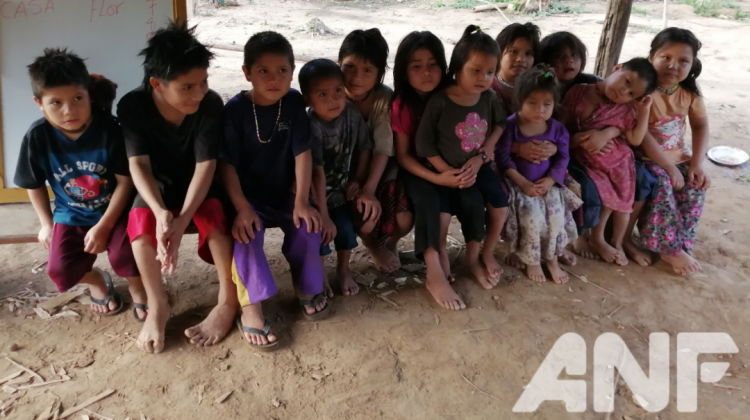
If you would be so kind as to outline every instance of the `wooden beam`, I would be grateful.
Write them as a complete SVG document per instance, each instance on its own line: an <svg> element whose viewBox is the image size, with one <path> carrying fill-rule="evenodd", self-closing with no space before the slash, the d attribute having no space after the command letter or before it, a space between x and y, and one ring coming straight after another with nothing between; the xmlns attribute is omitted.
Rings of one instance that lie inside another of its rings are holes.
<svg viewBox="0 0 750 420"><path fill-rule="evenodd" d="M627 31L633 0L608 0L603 27L598 47L595 65L595 73L601 77L606 77L611 73L613 68L618 62L619 58Z"/></svg>

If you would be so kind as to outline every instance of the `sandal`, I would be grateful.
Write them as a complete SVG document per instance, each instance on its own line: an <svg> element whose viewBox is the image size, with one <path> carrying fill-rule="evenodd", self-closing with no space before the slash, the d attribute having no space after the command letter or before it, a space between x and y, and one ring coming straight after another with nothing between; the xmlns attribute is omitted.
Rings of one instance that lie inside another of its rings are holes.
<svg viewBox="0 0 750 420"><path fill-rule="evenodd" d="M321 319L328 315L328 311L330 307L327 300L325 306L321 309L312 314L307 313L307 311L303 309L303 315L307 320L312 321L316 321ZM309 307L316 308L322 299L326 298L325 293L320 293L315 295L312 300L304 300L300 299L299 302L303 307Z"/></svg>
<svg viewBox="0 0 750 420"><path fill-rule="evenodd" d="M133 308L133 316L137 322L145 322L145 317L143 318L139 317L138 314L137 310L141 309L141 311L146 313L146 317L148 314L148 309L149 309L147 304L133 302L132 304Z"/></svg>
<svg viewBox="0 0 750 420"><path fill-rule="evenodd" d="M106 271L98 270L102 274L105 284L107 287L107 295L102 299L97 299L91 296L90 297L90 301L94 304L108 307L108 305L113 299L117 306L115 309L105 313L96 313L105 316L112 316L122 312L125 306L121 296L115 289L111 276Z"/></svg>
<svg viewBox="0 0 750 420"><path fill-rule="evenodd" d="M270 322L267 320L265 320L263 331L255 328L249 327L242 325L241 317L236 317L236 324L242 335L242 339L253 349L260 352L269 352L275 350L279 343L278 340L264 345L260 345L254 344L250 342L245 338L244 333L247 333L259 335L266 337L270 334L271 326Z"/></svg>

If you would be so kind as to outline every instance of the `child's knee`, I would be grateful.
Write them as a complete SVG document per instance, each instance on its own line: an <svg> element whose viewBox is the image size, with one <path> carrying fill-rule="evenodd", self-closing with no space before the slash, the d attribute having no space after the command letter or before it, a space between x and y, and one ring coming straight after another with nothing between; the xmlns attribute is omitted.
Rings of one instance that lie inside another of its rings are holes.
<svg viewBox="0 0 750 420"><path fill-rule="evenodd" d="M78 284L85 274L89 271L78 267L81 264L70 264L67 262L59 260L50 260L47 269L47 273L57 287L59 292L64 292Z"/></svg>

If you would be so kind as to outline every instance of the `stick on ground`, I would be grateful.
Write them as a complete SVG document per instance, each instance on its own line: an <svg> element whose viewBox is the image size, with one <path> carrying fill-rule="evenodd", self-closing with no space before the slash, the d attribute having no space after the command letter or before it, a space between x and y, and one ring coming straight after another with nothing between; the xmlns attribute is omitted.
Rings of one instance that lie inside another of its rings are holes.
<svg viewBox="0 0 750 420"><path fill-rule="evenodd" d="M110 396L117 391L111 389L105 391L98 395L90 398L86 400L82 403L76 406L64 411L59 417L60 419L64 419L81 410L101 400Z"/></svg>
<svg viewBox="0 0 750 420"><path fill-rule="evenodd" d="M44 378L34 371L22 365L7 357L5 357L5 359L17 367L28 373L35 378L36 378L44 382L45 380Z"/></svg>
<svg viewBox="0 0 750 420"><path fill-rule="evenodd" d="M461 377L468 383L478 391L484 395L489 397L498 401L502 401L502 400L484 391L479 388L468 379L465 375L461 374Z"/></svg>

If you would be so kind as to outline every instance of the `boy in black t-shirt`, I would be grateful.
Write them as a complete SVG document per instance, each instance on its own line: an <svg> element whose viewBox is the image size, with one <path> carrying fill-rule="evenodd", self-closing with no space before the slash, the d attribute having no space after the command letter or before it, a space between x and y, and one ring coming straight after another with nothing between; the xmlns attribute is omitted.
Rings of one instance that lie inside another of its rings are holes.
<svg viewBox="0 0 750 420"><path fill-rule="evenodd" d="M220 283L219 302L203 322L184 331L192 343L208 347L220 341L231 327L239 305L231 271L232 242L227 233L224 210L213 185L223 103L218 94L208 89L207 70L213 54L194 37L194 29L185 22L157 31L140 55L144 57L144 78L142 86L125 95L118 104L117 111L123 130L130 167L138 193L129 216L128 231L148 296L148 306L142 306L146 321L137 342L139 348L148 353L160 353L164 346L165 326L171 312L159 272L173 274L176 269L179 247L186 229L192 220L199 232L199 256L205 261L216 265Z"/></svg>
<svg viewBox="0 0 750 420"><path fill-rule="evenodd" d="M145 294L127 235L127 216L123 214L133 192L124 151L122 133L115 117L92 106L89 90L91 80L83 59L65 49L48 49L28 67L35 101L45 117L33 123L23 139L14 181L19 186L28 190L30 199L39 217L42 226L38 236L39 240L49 251L48 274L62 293L80 283L89 284L93 311L111 316L124 308L121 296L114 288L110 275L104 271L92 269L97 255L107 249L110 263L117 274L128 279L132 296L136 301ZM55 195L55 210L51 211L46 181Z"/></svg>

